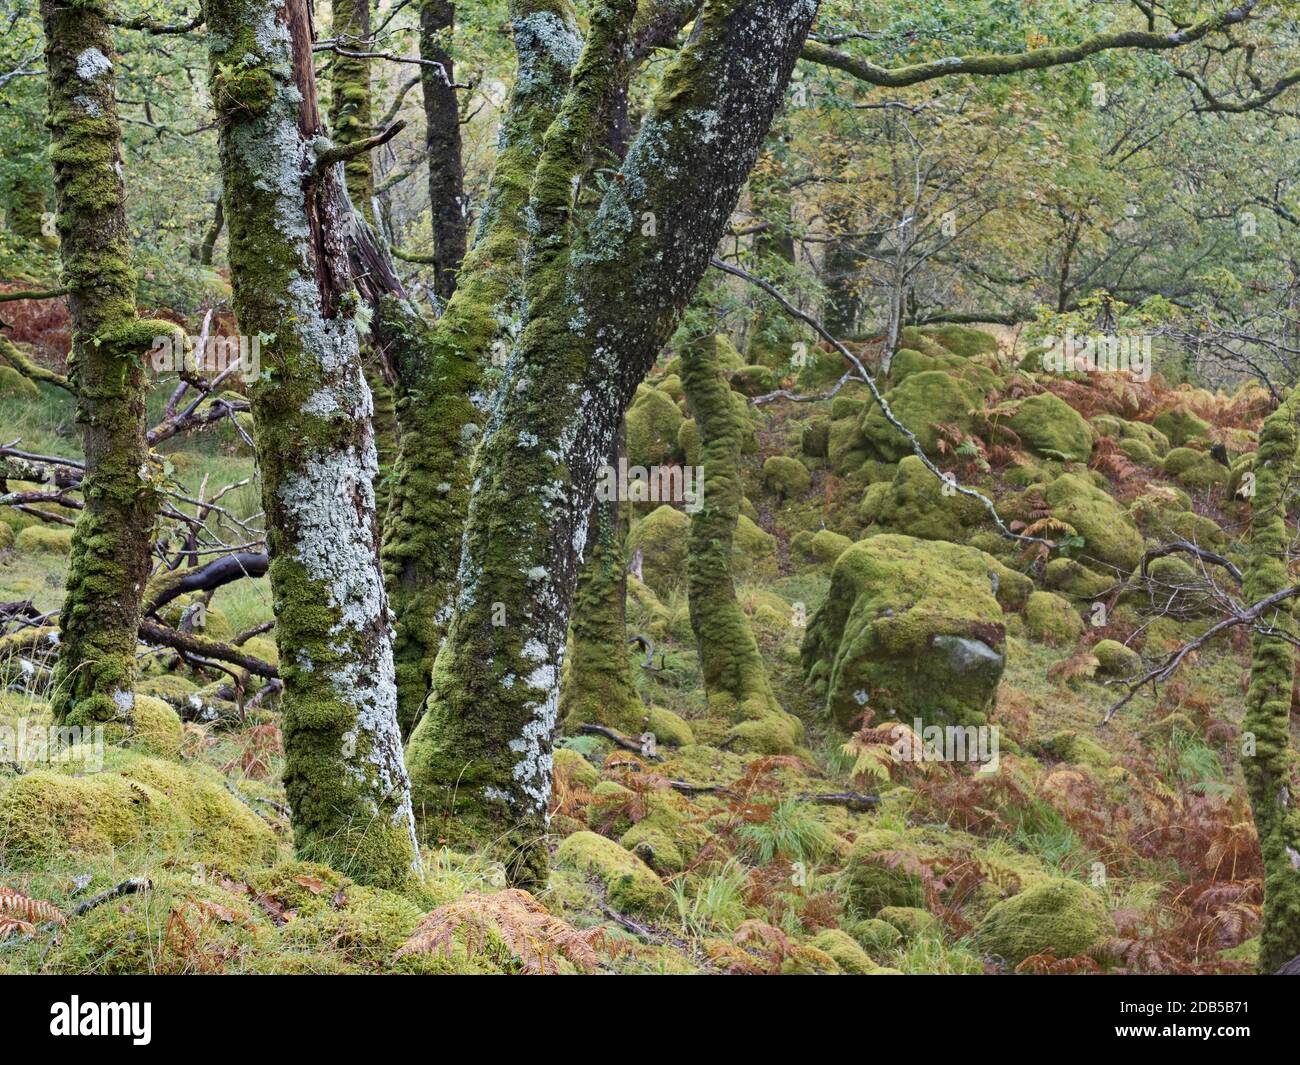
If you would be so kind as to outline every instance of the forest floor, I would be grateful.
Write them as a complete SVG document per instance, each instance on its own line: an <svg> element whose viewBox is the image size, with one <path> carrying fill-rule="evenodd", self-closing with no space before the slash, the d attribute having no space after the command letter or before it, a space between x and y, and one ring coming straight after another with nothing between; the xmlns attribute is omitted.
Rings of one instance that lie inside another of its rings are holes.
<svg viewBox="0 0 1300 1065"><path fill-rule="evenodd" d="M859 416L864 393L849 387L831 402L766 404L753 410L756 446L743 458L748 511L764 534L739 554L739 595L781 704L804 724L804 740L792 753L735 752L725 741L695 742L706 710L682 577L630 579L627 628L654 643L651 669L636 650L637 687L647 707L661 710L653 750L591 734L564 735L556 752L550 884L533 897L506 889L499 864L433 844L418 875L400 892L360 886L334 870L293 860L276 710L262 705L216 720L161 721L147 738L109 749L98 774L67 766L0 765L0 881L17 924L0 928L0 972L148 973L509 971L902 973L1251 971L1262 894L1259 856L1236 753L1249 657L1241 632L1204 647L1156 694L1146 687L1103 728L1097 726L1125 688L1090 652L1101 639L1119 639L1152 662L1207 626L1209 610L1150 610L1151 590L1092 625L1087 597L1061 594L1076 622L1044 624L1026 606L1005 611L1005 666L987 717L1000 739L997 769L881 757L893 734L838 729L800 659L806 628L827 596L837 553L875 532L858 507L865 493L897 474L897 465L846 458L835 431ZM1223 484L1180 478L1160 456L1098 448L1089 464L1049 455L1003 454L974 428L946 456L1012 515L1036 486L1073 471L1102 487L1155 544L1153 499L1214 523L1216 548L1235 558L1243 517ZM1114 391L1091 381L1030 382L1022 392L1054 391L1103 433L1175 410L1194 411L1205 429L1190 451L1224 441L1248 455L1260 408L1242 397L1150 385ZM0 518L16 535L0 539L0 601L30 600L40 612L58 607L67 561L67 535L24 534L38 519L8 509ZM242 516L258 510L253 460L232 431L218 428L165 447L176 482L192 497L247 480L222 502ZM39 395L0 395L0 436L38 454L78 454L71 401L43 385ZM243 580L217 590L206 607L207 632L224 639L271 618L268 582ZM1 663L0 727L36 729L49 721L40 678L17 653ZM142 657L141 691L185 712L188 695L215 681L156 651ZM983 527L970 541L1045 589L1043 561ZM775 492L763 465L770 456L796 457L811 473L807 486ZM1005 351L987 358L1002 402L1019 398ZM829 457L808 454L808 429L819 419L830 427ZM829 554L811 540L824 529L848 538ZM151 886L96 899L139 877ZM257 636L257 653L274 656L273 641ZM646 387L676 388L662 371Z"/></svg>

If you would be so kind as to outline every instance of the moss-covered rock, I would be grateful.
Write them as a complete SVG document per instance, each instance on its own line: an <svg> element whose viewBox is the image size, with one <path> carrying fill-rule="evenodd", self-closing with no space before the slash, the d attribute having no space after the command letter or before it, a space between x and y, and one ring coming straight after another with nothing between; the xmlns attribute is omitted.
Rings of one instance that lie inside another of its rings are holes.
<svg viewBox="0 0 1300 1065"><path fill-rule="evenodd" d="M923 938L938 939L942 937L942 926L936 917L921 906L884 906L879 912L879 919L889 924L899 932L904 942L909 942Z"/></svg>
<svg viewBox="0 0 1300 1065"><path fill-rule="evenodd" d="M641 554L642 576L645 584L659 596L664 596L685 585L690 516L665 503L633 524L626 545L627 558L632 559L639 550Z"/></svg>
<svg viewBox="0 0 1300 1065"><path fill-rule="evenodd" d="M619 844L594 832L576 832L564 840L556 851L555 860L559 868L570 868L597 878L605 887L611 905L620 912L637 914L654 918L659 917L670 902L670 894L658 876L642 860Z"/></svg>
<svg viewBox="0 0 1300 1065"><path fill-rule="evenodd" d="M1106 769L1114 763L1114 759L1106 749L1093 738L1072 729L1062 729L1051 733L1032 744L1030 748L1036 755L1074 764Z"/></svg>
<svg viewBox="0 0 1300 1065"><path fill-rule="evenodd" d="M630 465L652 466L669 464L679 455L678 436L685 418L678 406L666 392L644 386L626 413L627 439L627 457Z"/></svg>
<svg viewBox="0 0 1300 1065"><path fill-rule="evenodd" d="M874 828L861 834L850 849L840 880L840 889L849 911L863 918L874 918L882 908L892 906L923 907L925 903L925 886L920 874L912 870L906 860L906 842L902 833Z"/></svg>
<svg viewBox="0 0 1300 1065"><path fill-rule="evenodd" d="M1163 471L1194 492L1208 492L1226 485L1230 471L1207 452L1179 446L1172 449L1164 458Z"/></svg>
<svg viewBox="0 0 1300 1065"><path fill-rule="evenodd" d="M1025 612L1027 630L1031 638L1047 644L1058 645L1072 644L1082 635L1084 628L1083 619L1068 600L1050 592L1036 591L1029 596Z"/></svg>
<svg viewBox="0 0 1300 1065"><path fill-rule="evenodd" d="M854 416L830 421L828 429L827 458L832 471L838 475L845 476L855 472L868 458L868 443L862 432L859 419Z"/></svg>
<svg viewBox="0 0 1300 1065"><path fill-rule="evenodd" d="M1076 881L1057 879L1036 885L993 906L974 932L974 944L981 953L999 957L1014 966L1030 956L1049 952L1059 958L1070 957L1083 952L1102 938L1111 926L1104 899L1099 893Z"/></svg>
<svg viewBox="0 0 1300 1065"><path fill-rule="evenodd" d="M1015 402L1004 421L1017 435L1025 446L1038 455L1066 461L1082 461L1089 457L1093 444L1093 430L1079 413L1053 393L1045 392Z"/></svg>
<svg viewBox="0 0 1300 1065"><path fill-rule="evenodd" d="M1098 642L1092 649L1092 653L1098 660L1098 670L1106 675L1127 678L1136 676L1140 670L1141 659L1137 652L1115 640L1107 639Z"/></svg>
<svg viewBox="0 0 1300 1065"><path fill-rule="evenodd" d="M986 357L996 357L998 353L997 339L989 333L974 327L950 323L936 326L924 326L920 331L924 336L936 342L954 354L967 358Z"/></svg>
<svg viewBox="0 0 1300 1065"><path fill-rule="evenodd" d="M109 730L118 726L106 726L105 738L113 743L119 738L127 738L132 747L144 753L167 758L176 758L180 753L183 741L183 725L175 709L162 699L137 692L135 696L130 732L128 737L112 737Z"/></svg>
<svg viewBox="0 0 1300 1065"><path fill-rule="evenodd" d="M811 458L827 458L828 452L830 425L830 419L825 417L814 417L804 427L801 433L800 446L802 453Z"/></svg>
<svg viewBox="0 0 1300 1065"><path fill-rule="evenodd" d="M995 595L994 576L1009 570L979 550L941 542L883 533L854 544L835 563L828 597L810 621L802 649L803 669L816 690L825 695L828 712L840 727L851 728L869 706L878 724L887 717L930 722L982 723L993 700L1004 664L1005 642L1001 608Z"/></svg>
<svg viewBox="0 0 1300 1065"><path fill-rule="evenodd" d="M693 732L689 723L679 715L663 707L652 706L645 712L648 719L648 728L656 737L658 743L673 746L688 746L695 742Z"/></svg>
<svg viewBox="0 0 1300 1065"><path fill-rule="evenodd" d="M1049 561L1044 572L1044 583L1049 587L1077 599L1093 599L1109 590L1115 583L1112 578L1094 572L1076 560L1062 557Z"/></svg>
<svg viewBox="0 0 1300 1065"><path fill-rule="evenodd" d="M29 554L67 555L71 552L72 530L63 526L31 525L20 530L14 541L14 546L17 551Z"/></svg>
<svg viewBox="0 0 1300 1065"><path fill-rule="evenodd" d="M811 484L811 475L806 467L796 459L786 456L776 455L768 457L764 462L762 470L764 482L769 489L784 498L798 496L807 491Z"/></svg>
<svg viewBox="0 0 1300 1065"><path fill-rule="evenodd" d="M1176 447L1183 446L1193 439L1209 439L1210 427L1208 423L1184 407L1174 407L1161 413L1152 419L1152 425L1163 434L1170 444Z"/></svg>
<svg viewBox="0 0 1300 1065"><path fill-rule="evenodd" d="M776 538L756 524L749 516L742 513L738 515L733 537L733 564L737 573L746 573L756 569L760 571L770 569L776 554Z"/></svg>
<svg viewBox="0 0 1300 1065"><path fill-rule="evenodd" d="M570 784L590 791L600 783L599 771L577 751L562 747L556 747L553 751L552 762L554 775L564 777Z"/></svg>
<svg viewBox="0 0 1300 1065"><path fill-rule="evenodd" d="M16 535L13 527L6 523L0 522L0 551L6 551L14 546Z"/></svg>
<svg viewBox="0 0 1300 1065"><path fill-rule="evenodd" d="M1063 474L1046 487L1043 494L1051 508L1053 516L1073 527L1085 541L1079 553L1085 561L1091 560L1129 573L1137 566L1144 549L1143 539L1134 521L1113 497L1080 474Z"/></svg>
<svg viewBox="0 0 1300 1065"><path fill-rule="evenodd" d="M902 460L888 488L871 496L869 507L865 497L861 512L862 517L884 530L925 539L962 542L971 528L981 523L987 516L983 506L976 500L955 491L931 471L914 455L907 455Z"/></svg>
<svg viewBox="0 0 1300 1065"><path fill-rule="evenodd" d="M809 945L832 958L840 970L844 973L855 975L865 975L878 967L862 947L847 933L839 929L825 929L812 939Z"/></svg>
<svg viewBox="0 0 1300 1065"><path fill-rule="evenodd" d="M878 961L891 956L902 941L902 934L891 924L878 918L869 918L853 922L849 927L850 933L872 959Z"/></svg>
<svg viewBox="0 0 1300 1065"><path fill-rule="evenodd" d="M764 365L746 365L729 373L730 386L742 395L749 397L759 396L773 392L780 388L780 380L775 371Z"/></svg>
<svg viewBox="0 0 1300 1065"><path fill-rule="evenodd" d="M885 399L897 420L914 434L923 450L932 456L936 451L940 424L953 424L966 432L973 427L972 411L983 406L982 396L974 385L957 379L942 371L927 371L912 375L885 394ZM888 421L879 407L873 403L861 419L860 430L872 452L886 461L897 461L912 453L911 445Z"/></svg>
<svg viewBox="0 0 1300 1065"><path fill-rule="evenodd" d="M830 530L823 529L812 535L809 544L809 551L814 560L823 565L832 566L844 552L852 546L853 541L848 537Z"/></svg>

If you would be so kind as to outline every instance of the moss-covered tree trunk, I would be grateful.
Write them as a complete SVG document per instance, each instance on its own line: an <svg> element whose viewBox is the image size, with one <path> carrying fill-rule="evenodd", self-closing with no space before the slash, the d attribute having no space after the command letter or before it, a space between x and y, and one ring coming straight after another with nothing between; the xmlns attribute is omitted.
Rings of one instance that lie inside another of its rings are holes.
<svg viewBox="0 0 1300 1065"><path fill-rule="evenodd" d="M441 69L427 65L421 68L421 81L426 122L426 143L435 280L434 293L444 301L451 298L466 251L468 228L468 217L461 152L460 117L454 82L454 67L450 49L450 35L454 20L454 4L447 0L421 0L419 47L421 59L441 65Z"/></svg>
<svg viewBox="0 0 1300 1065"><path fill-rule="evenodd" d="M470 489L472 457L488 419L489 400L503 373L507 351L520 322L522 261L527 237L525 219L531 176L545 132L562 101L581 42L569 0L513 0L512 23L518 66L515 89L502 130L502 143L473 246L465 258L455 293L431 331L401 312L399 304L386 300L376 325L376 335L388 336L398 378L398 416L402 434L384 535L383 562L397 624L396 657L399 714L404 732L409 732L426 701L434 659L450 618Z"/></svg>
<svg viewBox="0 0 1300 1065"><path fill-rule="evenodd" d="M353 317L358 300L347 273L341 167L318 165L324 139L313 77L308 0L209 0L207 11L213 97L219 113L221 158L235 307L242 331L263 336L261 376L250 391L269 534L270 569L284 697L285 783L298 851L373 884L403 881L416 859L412 812L396 714L389 612L379 566L373 487L376 464L371 395L364 379Z"/></svg>
<svg viewBox="0 0 1300 1065"><path fill-rule="evenodd" d="M621 168L590 216L574 217L572 191L594 152L605 148L612 95L625 74L632 3L595 4L590 35L562 113L550 129L534 176L523 332L507 360L507 381L476 457L454 617L436 660L428 709L407 750L418 806L439 828L507 849L509 875L518 883L535 883L546 875L545 832L559 685L569 613L597 472L635 388L676 326L720 238L777 105L817 5L802 0L718 0L704 5L689 40L665 72L658 95Z"/></svg>
<svg viewBox="0 0 1300 1065"><path fill-rule="evenodd" d="M1263 924L1260 937L1259 970L1269 974L1300 953L1300 814L1295 805L1300 786L1295 754L1289 747L1289 723L1294 681L1295 651L1291 641L1298 634L1291 601L1286 601L1258 623L1275 631L1257 627L1252 636L1252 658L1246 711L1242 724L1244 747L1242 764L1264 862L1265 875ZM1287 499L1295 492L1300 411L1300 391L1293 391L1282 406L1264 421L1255 466L1255 495L1252 502L1251 547L1243 585L1248 602L1257 602L1294 584L1286 556L1293 537L1286 524Z"/></svg>
<svg viewBox="0 0 1300 1065"><path fill-rule="evenodd" d="M331 93L329 119L332 138L339 143L352 143L364 140L374 134L369 59L335 53L332 61L330 81ZM362 53L370 51L370 0L332 0L332 36L346 52ZM354 209L373 225L373 201L374 184L372 159L368 151L353 156L345 162L346 186Z"/></svg>
<svg viewBox="0 0 1300 1065"><path fill-rule="evenodd" d="M686 345L681 354L683 388L700 433L703 472L702 501L691 517L687 571L690 622L697 641L709 718L730 726L726 739L747 748L773 753L791 751L801 734L797 720L783 711L773 694L759 649L747 619L736 598L732 565L734 536L743 496L739 466L744 429L730 389L721 374L715 336Z"/></svg>
<svg viewBox="0 0 1300 1065"><path fill-rule="evenodd" d="M69 289L74 341L69 371L77 391L77 420L81 427L86 467L81 486L85 504L74 531L65 598L60 619L61 650L52 705L56 719L75 723L118 722L129 728L133 706L134 659L142 596L149 571L150 546L157 504L150 478L145 430L146 357L155 336L174 332L173 324L138 319L128 238L112 43L104 4L93 0L44 0L40 7L45 31L51 149L64 280Z"/></svg>
<svg viewBox="0 0 1300 1065"><path fill-rule="evenodd" d="M645 709L635 689L635 680L627 651L626 608L627 575L623 549L626 503L615 498L606 500L593 501L583 557L572 605L568 647L564 664L559 706L561 718L570 729L584 723L604 725L629 733L640 731ZM622 448L616 447L606 462L616 470Z"/></svg>

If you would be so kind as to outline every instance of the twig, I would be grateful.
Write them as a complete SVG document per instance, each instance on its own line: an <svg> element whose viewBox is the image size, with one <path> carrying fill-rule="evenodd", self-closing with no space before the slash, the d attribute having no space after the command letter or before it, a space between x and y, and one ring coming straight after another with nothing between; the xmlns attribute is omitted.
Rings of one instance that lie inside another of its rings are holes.
<svg viewBox="0 0 1300 1065"><path fill-rule="evenodd" d="M152 881L147 877L135 877L122 882L110 889L85 901L72 910L69 916L73 917L80 916L106 902L124 895L152 890Z"/></svg>

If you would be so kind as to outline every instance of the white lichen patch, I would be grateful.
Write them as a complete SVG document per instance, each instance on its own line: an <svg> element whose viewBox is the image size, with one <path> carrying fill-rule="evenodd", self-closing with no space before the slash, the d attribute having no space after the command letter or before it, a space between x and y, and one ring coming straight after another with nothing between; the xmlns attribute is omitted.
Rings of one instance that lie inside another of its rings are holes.
<svg viewBox="0 0 1300 1065"><path fill-rule="evenodd" d="M75 67L77 75L82 81L92 81L112 70L112 62L96 47L90 47L81 52L77 57Z"/></svg>

